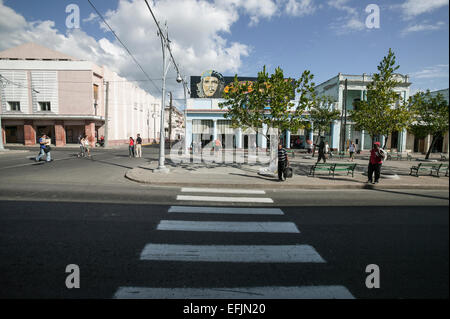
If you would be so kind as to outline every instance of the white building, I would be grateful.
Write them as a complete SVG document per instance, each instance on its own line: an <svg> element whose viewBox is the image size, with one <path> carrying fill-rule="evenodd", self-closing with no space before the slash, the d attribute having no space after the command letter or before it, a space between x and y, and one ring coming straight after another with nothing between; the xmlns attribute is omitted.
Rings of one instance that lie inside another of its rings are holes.
<svg viewBox="0 0 450 319"><path fill-rule="evenodd" d="M353 109L356 102L363 100L367 98L367 84L372 81L371 76L365 74L359 75L346 75L339 73L338 75L316 86L315 90L318 96L329 96L336 101L335 105L337 110L342 111L346 105L347 112ZM371 136L364 131L359 131L355 129L355 123L350 120L348 112L347 117L345 133L345 148L347 148L350 140L356 144L358 150L370 150L372 146ZM407 132L405 130L401 132L394 132L390 135L386 144L386 149L395 149L401 152L411 150L411 145L407 145ZM331 133L329 137L330 148L341 149L341 129L345 122L340 120L335 122L331 126ZM407 75L396 74L396 78L399 83L395 90L403 100L407 100L410 95L410 87L411 83ZM384 145L384 136L376 137ZM345 86L347 80L347 90Z"/></svg>
<svg viewBox="0 0 450 319"><path fill-rule="evenodd" d="M79 134L86 134L92 146L103 134L109 145L127 143L129 137L140 133L143 140L148 142L158 140L159 128L160 101L137 86L104 67L98 66L91 62L80 60L33 43L28 43L0 52L0 72L2 85L0 87L0 109L3 143L22 143L26 145L35 145L41 133L49 135L56 146L63 146L69 143L77 143Z"/></svg>

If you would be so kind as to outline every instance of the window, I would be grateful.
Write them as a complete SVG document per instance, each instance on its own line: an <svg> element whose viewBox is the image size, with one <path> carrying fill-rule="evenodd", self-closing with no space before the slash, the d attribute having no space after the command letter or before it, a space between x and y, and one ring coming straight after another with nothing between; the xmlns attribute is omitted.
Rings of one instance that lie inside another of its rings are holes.
<svg viewBox="0 0 450 319"><path fill-rule="evenodd" d="M20 111L20 102L14 101L8 101L8 106L9 106L8 110L11 111Z"/></svg>
<svg viewBox="0 0 450 319"><path fill-rule="evenodd" d="M51 109L51 107L50 102L39 102L40 110L41 111L50 111Z"/></svg>
<svg viewBox="0 0 450 319"><path fill-rule="evenodd" d="M93 86L93 90L94 100L96 100L97 102L98 98L98 85L94 84Z"/></svg>

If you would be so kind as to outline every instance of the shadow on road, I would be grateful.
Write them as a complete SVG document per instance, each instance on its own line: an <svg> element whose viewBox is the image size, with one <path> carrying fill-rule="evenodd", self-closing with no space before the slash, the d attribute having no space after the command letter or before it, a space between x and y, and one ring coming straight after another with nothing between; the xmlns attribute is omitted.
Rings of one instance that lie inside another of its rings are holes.
<svg viewBox="0 0 450 319"><path fill-rule="evenodd" d="M380 189L374 188L369 188L375 191L391 193L398 194L415 196L420 197L431 198L436 199L440 199L447 200L450 198L446 197L443 197L431 195L418 194L405 192L401 192L393 190Z"/></svg>

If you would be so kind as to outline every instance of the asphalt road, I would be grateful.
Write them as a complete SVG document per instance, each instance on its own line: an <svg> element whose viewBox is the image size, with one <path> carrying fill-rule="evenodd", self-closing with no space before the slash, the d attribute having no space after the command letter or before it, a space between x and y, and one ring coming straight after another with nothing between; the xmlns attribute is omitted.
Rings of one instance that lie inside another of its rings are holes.
<svg viewBox="0 0 450 319"><path fill-rule="evenodd" d="M397 190L267 191L263 196L273 199L273 204L222 203L177 201L176 197L182 193L180 188L160 188L137 184L123 178L127 169L157 159L157 150L145 148L143 159L128 159L127 150L96 150L93 160L74 158L75 150L54 151L55 162L38 164L28 159L36 152L4 155L0 157L0 298L113 298L120 287L196 288L297 286L343 286L356 298L448 298L448 239L448 191ZM322 263L302 262L220 262L157 260L140 260L141 252L148 243L175 245L309 245L327 262ZM299 229L298 233L273 233L210 231L162 230L157 227L163 220L193 222L269 222L292 223ZM217 206L231 206L235 208L278 207L284 215L176 214L167 213L174 205ZM65 267L74 263L80 267L80 289L67 289ZM377 264L380 270L380 289L367 289L365 282L368 275L365 270L368 264Z"/></svg>

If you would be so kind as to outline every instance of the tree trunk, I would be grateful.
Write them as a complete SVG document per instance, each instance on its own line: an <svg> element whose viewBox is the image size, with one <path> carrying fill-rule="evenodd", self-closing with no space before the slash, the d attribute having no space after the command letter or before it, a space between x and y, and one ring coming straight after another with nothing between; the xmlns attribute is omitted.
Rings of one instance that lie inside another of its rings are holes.
<svg viewBox="0 0 450 319"><path fill-rule="evenodd" d="M433 135L432 143L431 144L427 152L425 159L429 159L430 154L433 148L435 143L437 140L437 139L436 135Z"/></svg>

